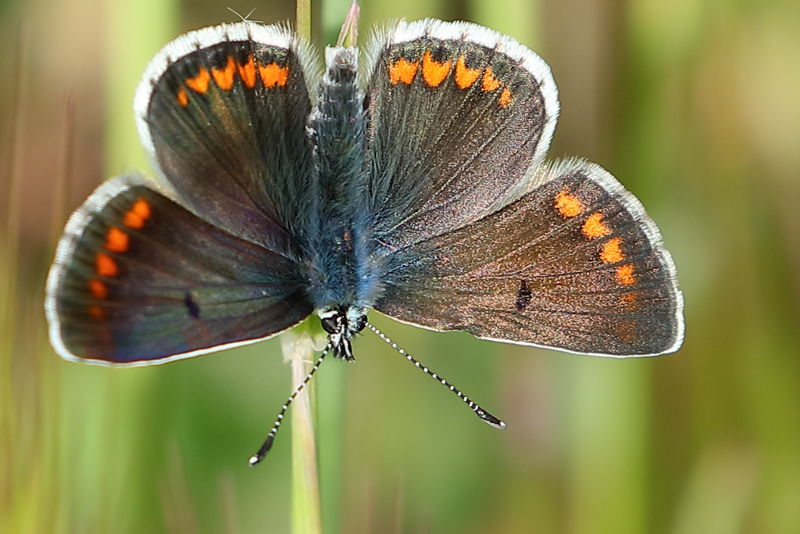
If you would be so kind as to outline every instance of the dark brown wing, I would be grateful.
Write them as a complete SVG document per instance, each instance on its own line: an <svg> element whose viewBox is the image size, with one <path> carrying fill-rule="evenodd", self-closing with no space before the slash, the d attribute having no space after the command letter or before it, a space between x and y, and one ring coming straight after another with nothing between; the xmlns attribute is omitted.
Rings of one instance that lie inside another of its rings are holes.
<svg viewBox="0 0 800 534"><path fill-rule="evenodd" d="M103 183L71 217L60 241L48 279L46 305L52 344L65 359L120 365L142 365L163 362L264 339L296 324L312 312L300 266L292 260L213 226L151 188L149 182L137 176L118 177Z"/></svg>
<svg viewBox="0 0 800 534"><path fill-rule="evenodd" d="M290 237L299 233L295 227L304 220L306 192L311 174L311 148L305 129L311 106L308 86L317 84L307 73L313 70L303 44L288 28L243 22L205 28L182 35L162 49L150 63L137 90L134 104L140 136L145 147L160 169L164 180L174 189L176 199L193 212L211 223L272 249L292 250L296 248Z"/></svg>
<svg viewBox="0 0 800 534"><path fill-rule="evenodd" d="M395 253L387 280L391 281L374 308L401 321L436 330L465 330L481 338L554 348L579 353L620 356L653 355L678 350L683 338L682 296L676 285L674 264L662 245L660 234L639 203L617 180L596 165L571 160L542 172L542 185L510 205L463 228L422 241Z"/></svg>

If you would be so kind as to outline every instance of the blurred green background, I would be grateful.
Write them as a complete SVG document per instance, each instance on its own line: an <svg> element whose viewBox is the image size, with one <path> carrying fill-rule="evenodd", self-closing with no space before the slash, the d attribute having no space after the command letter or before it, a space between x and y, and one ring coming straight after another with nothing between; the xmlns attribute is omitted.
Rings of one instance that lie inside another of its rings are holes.
<svg viewBox="0 0 800 534"><path fill-rule="evenodd" d="M662 358L625 361L584 357L475 340L464 333L438 334L401 325L372 313L373 323L510 425L504 433L482 424L459 402L369 333L356 342L357 364L328 361L318 375L320 465L323 521L326 533L519 533L523 532L800 533L800 105L800 3L795 1L605 0L409 0L393 2L362 1L361 42L373 25L397 18L461 18L484 24L515 37L547 59L559 87L562 112L550 156L582 155L607 167L644 202L673 254L686 300L687 337L682 351ZM238 19L226 7L268 23L294 19L293 2L200 1L0 0L0 415L0 533L212 533L289 532L291 520L290 431L280 435L271 456L255 470L246 465L289 391L290 376L277 340L155 368L109 369L63 362L49 347L42 309L44 277L65 218L104 177L147 166L136 135L130 102L145 63L163 44L187 29ZM346 11L346 1L313 4L314 41L331 43Z"/></svg>

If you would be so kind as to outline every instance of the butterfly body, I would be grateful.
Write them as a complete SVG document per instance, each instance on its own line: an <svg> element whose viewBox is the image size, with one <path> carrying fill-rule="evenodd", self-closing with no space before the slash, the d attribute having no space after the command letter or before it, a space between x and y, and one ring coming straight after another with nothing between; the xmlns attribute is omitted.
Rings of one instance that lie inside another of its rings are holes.
<svg viewBox="0 0 800 534"><path fill-rule="evenodd" d="M364 137L365 121L361 92L357 84L358 51L351 48L337 47L327 49L326 71L320 83L317 103L309 118L308 131L313 153L312 201L309 210L308 228L304 229L310 246L305 256L309 275L308 296L317 311L325 331L330 335L333 355L349 360L354 359L350 340L365 327L367 309L374 304L383 273L380 263L369 260L375 256L375 244L371 230L371 214L364 200L369 178L364 168Z"/></svg>
<svg viewBox="0 0 800 534"><path fill-rule="evenodd" d="M364 116L357 80L357 53L355 49L333 48L328 50L328 66L320 85L318 102L310 117L308 129L313 148L314 174L314 187L307 241L310 245L309 256L311 275L308 293L317 310L339 309L353 306L368 307L373 305L382 274L380 266L369 260L375 256L375 243L371 230L371 213L364 199L368 184L368 176L364 169Z"/></svg>

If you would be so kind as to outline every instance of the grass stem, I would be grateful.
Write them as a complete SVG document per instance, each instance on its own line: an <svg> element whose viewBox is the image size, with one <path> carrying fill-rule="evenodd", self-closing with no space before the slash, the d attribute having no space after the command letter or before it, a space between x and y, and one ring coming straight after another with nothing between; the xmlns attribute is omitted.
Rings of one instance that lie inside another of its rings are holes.
<svg viewBox="0 0 800 534"><path fill-rule="evenodd" d="M320 491L317 452L314 427L315 421L311 400L315 386L313 381L297 395L293 403L291 412L292 424L292 532L296 534L321 534ZM314 354L314 331L311 326L312 318L294 329L282 334L280 339L285 361L291 365L293 389L301 384L313 365L313 360L308 357Z"/></svg>

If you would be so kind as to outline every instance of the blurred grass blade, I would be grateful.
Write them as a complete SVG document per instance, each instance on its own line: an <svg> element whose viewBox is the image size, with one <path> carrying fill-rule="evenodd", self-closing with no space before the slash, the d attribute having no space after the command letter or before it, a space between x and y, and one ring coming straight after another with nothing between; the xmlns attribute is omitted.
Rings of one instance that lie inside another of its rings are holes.
<svg viewBox="0 0 800 534"><path fill-rule="evenodd" d="M113 2L108 5L108 35L106 105L106 174L112 176L134 169L146 170L149 164L141 146L131 110L135 91L147 64L157 51L177 34L180 4L177 0L143 0L132 3Z"/></svg>
<svg viewBox="0 0 800 534"><path fill-rule="evenodd" d="M296 33L309 41L311 40L311 0L297 0L296 5Z"/></svg>
<svg viewBox="0 0 800 534"><path fill-rule="evenodd" d="M15 432L25 414L18 413L17 392L12 377L12 359L18 348L18 291L19 233L21 206L22 176L23 109L26 90L24 83L26 76L23 68L26 57L25 34L21 30L17 37L17 46L13 53L16 57L14 68L15 83L10 84L13 89L10 130L11 138L7 167L7 178L0 183L0 187L7 190L7 213L4 221L5 229L0 246L4 260L0 264L0 349L0 450L5 451L0 458L0 530L13 531L28 519L35 522L35 513L30 513L36 494L30 495L30 485L20 483L24 479L19 475L32 466L18 455L24 452L23 440Z"/></svg>

